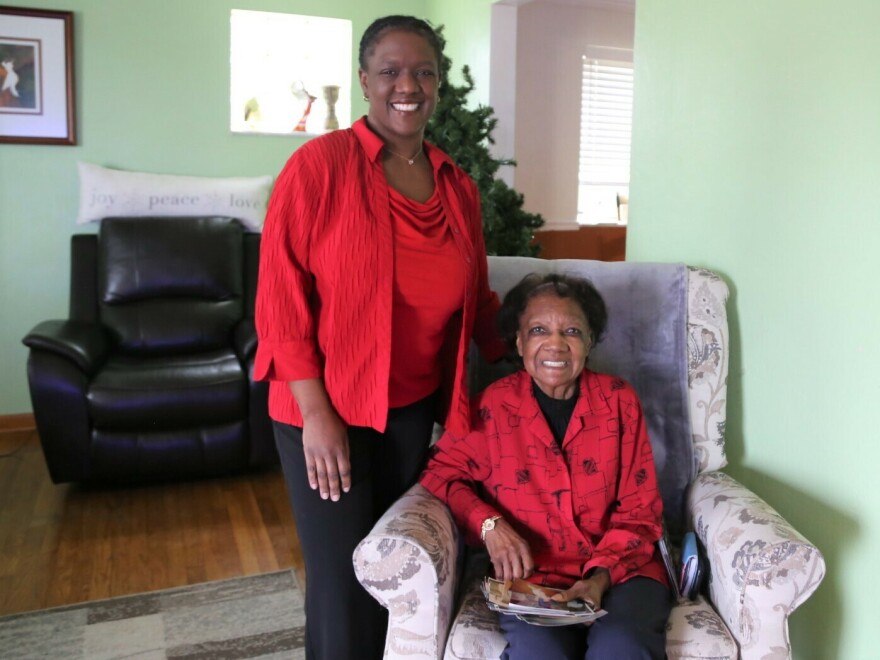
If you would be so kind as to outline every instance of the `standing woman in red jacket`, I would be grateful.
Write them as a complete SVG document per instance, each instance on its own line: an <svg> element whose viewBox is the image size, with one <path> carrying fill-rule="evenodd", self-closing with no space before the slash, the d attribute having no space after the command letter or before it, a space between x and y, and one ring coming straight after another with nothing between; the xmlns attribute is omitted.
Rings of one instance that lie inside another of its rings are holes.
<svg viewBox="0 0 880 660"><path fill-rule="evenodd" d="M450 430L438 442L420 483L447 503L469 542L485 545L498 580L522 579L565 590L560 600L581 599L609 612L590 626L541 627L501 615L501 627L509 644L502 657L506 660L659 660L665 657L665 627L671 605L665 570L654 545L662 533L662 503L641 405L633 388L619 377L590 371L585 367L591 348L602 338L607 318L604 300L586 279L554 275L529 275L507 294L498 319L501 332L525 368L492 384L473 401L473 431L463 435Z"/></svg>
<svg viewBox="0 0 880 660"><path fill-rule="evenodd" d="M424 141L424 129L436 106L442 52L439 38L426 22L409 16L388 16L372 22L359 42L359 79L370 112L351 127L313 139L295 152L279 176L270 202L263 234L256 314L259 343L253 378L270 380L269 408L306 566L306 657L333 660L381 658L387 624L386 613L358 584L352 568L352 551L392 502L415 482L425 462L434 420L462 434L469 424L464 362L472 336L489 359L497 359L505 350L493 327L499 299L488 288L479 195L473 181L440 150Z"/></svg>

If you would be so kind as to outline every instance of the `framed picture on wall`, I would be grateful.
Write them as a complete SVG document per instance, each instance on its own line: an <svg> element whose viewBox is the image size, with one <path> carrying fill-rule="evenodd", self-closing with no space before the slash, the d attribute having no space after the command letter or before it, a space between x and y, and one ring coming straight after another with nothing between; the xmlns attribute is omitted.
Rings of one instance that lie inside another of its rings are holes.
<svg viewBox="0 0 880 660"><path fill-rule="evenodd" d="M344 19L274 12L232 9L230 13L230 130L235 133L311 136L350 126L352 65L352 21Z"/></svg>
<svg viewBox="0 0 880 660"><path fill-rule="evenodd" d="M73 69L73 12L57 11L0 6L0 143L76 145Z"/></svg>

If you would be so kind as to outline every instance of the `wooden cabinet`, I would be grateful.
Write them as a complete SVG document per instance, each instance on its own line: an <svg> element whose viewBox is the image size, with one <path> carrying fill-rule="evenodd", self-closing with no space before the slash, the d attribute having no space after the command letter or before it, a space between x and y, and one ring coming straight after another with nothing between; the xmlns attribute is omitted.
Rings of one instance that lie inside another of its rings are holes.
<svg viewBox="0 0 880 660"><path fill-rule="evenodd" d="M535 241L541 245L540 257L547 259L587 259L603 261L624 261L626 252L626 225L595 225L593 226L583 226L570 230L540 230L536 232Z"/></svg>

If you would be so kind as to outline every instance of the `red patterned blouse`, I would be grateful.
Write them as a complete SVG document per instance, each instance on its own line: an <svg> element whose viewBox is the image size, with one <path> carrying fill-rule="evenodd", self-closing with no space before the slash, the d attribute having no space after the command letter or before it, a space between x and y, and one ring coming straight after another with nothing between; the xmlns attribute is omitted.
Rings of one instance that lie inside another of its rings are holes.
<svg viewBox="0 0 880 660"><path fill-rule="evenodd" d="M555 440L533 394L530 376L524 370L494 383L474 400L472 411L472 432L460 437L447 432L438 442L420 483L448 504L470 543L479 543L481 522L491 516L502 515L529 544L536 568L530 581L566 588L596 566L608 569L613 585L640 574L667 584L665 569L654 547L662 532L662 501L658 489L652 453L639 400L631 386L622 379L585 370L581 375L578 399L561 447Z"/></svg>

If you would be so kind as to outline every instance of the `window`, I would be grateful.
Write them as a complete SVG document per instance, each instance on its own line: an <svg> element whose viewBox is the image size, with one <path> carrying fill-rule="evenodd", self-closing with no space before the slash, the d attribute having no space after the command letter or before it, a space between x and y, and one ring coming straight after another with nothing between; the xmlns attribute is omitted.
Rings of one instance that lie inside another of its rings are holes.
<svg viewBox="0 0 880 660"><path fill-rule="evenodd" d="M583 61L578 203L577 224L593 224L613 222L625 222L628 205L633 85L633 68L631 62L597 58L584 55Z"/></svg>
<svg viewBox="0 0 880 660"><path fill-rule="evenodd" d="M352 46L352 23L348 20L280 13L239 10L232 9L230 18L230 127L233 132L308 135L320 134L332 129L349 127L351 114Z"/></svg>

